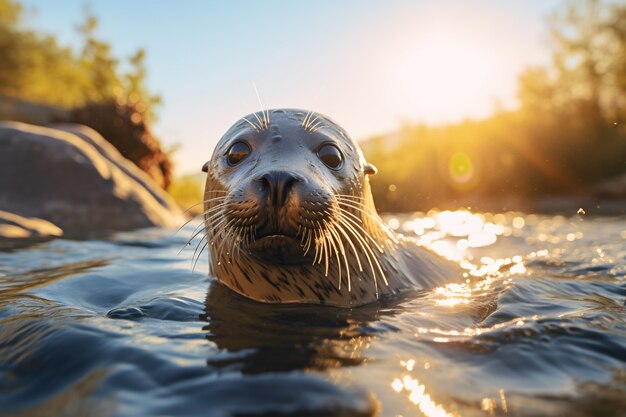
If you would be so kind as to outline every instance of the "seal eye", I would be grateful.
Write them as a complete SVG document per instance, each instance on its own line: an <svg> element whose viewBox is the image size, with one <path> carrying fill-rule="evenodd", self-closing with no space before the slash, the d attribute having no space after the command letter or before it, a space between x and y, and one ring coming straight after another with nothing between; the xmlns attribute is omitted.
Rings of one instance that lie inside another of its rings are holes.
<svg viewBox="0 0 626 417"><path fill-rule="evenodd" d="M230 165L235 165L237 164L250 154L251 150L248 144L241 142L236 142L230 147L227 153L227 160Z"/></svg>
<svg viewBox="0 0 626 417"><path fill-rule="evenodd" d="M332 169L338 169L342 164L343 160L343 156L339 149L335 145L329 144L324 144L318 151L318 156L321 161L327 166Z"/></svg>

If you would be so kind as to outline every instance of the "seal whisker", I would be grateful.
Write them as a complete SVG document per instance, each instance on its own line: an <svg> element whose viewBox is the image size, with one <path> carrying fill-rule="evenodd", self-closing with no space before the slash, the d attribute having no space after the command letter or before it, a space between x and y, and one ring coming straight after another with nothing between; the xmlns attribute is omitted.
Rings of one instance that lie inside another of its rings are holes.
<svg viewBox="0 0 626 417"><path fill-rule="evenodd" d="M224 234L220 234L220 240L217 247L215 249L216 258L218 259L218 265L221 265L221 261L224 248L228 243L229 241Z"/></svg>
<svg viewBox="0 0 626 417"><path fill-rule="evenodd" d="M194 204L185 209L183 213L187 214L190 210L199 205L208 203L210 201L219 199L223 199L226 197L224 196L221 196L207 200L204 200ZM195 215L194 217L198 216L199 215Z"/></svg>
<svg viewBox="0 0 626 417"><path fill-rule="evenodd" d="M260 95L259 93L255 82L253 82L253 87L255 91L259 104L261 108L261 112L263 116L263 119L264 123L262 124L263 128L268 128L269 126L269 111L264 110L264 107L261 101Z"/></svg>
<svg viewBox="0 0 626 417"><path fill-rule="evenodd" d="M384 251L371 234L364 229L361 224L349 217L344 217L345 220L349 222L359 230L366 236L367 236L380 253L384 253Z"/></svg>
<svg viewBox="0 0 626 417"><path fill-rule="evenodd" d="M178 252L177 255L181 255L180 254L186 247L190 246L191 242L200 234L206 231L203 224L201 223L193 230L192 235Z"/></svg>
<svg viewBox="0 0 626 417"><path fill-rule="evenodd" d="M253 115L256 119L258 123L259 129L259 130L263 130L263 123L260 117L255 113L253 113Z"/></svg>
<svg viewBox="0 0 626 417"><path fill-rule="evenodd" d="M352 201L337 199L338 204L342 204L360 211L369 216L373 216L373 215L367 208L367 207L359 203Z"/></svg>
<svg viewBox="0 0 626 417"><path fill-rule="evenodd" d="M335 194L334 197L338 199L344 199L356 202L358 202L360 205L363 199L361 196L355 196L343 194Z"/></svg>
<svg viewBox="0 0 626 417"><path fill-rule="evenodd" d="M370 265L373 275L375 272L371 260L373 259L377 266L380 272L382 277L385 284L388 285L387 279L375 253L367 242L351 224L345 221L350 219L346 217L342 217L341 220L344 221L344 225L350 230L361 244L362 249L363 248ZM371 259L368 253L368 251L372 255Z"/></svg>
<svg viewBox="0 0 626 417"><path fill-rule="evenodd" d="M207 208L207 207L200 213L197 214L193 217L197 217L204 214L207 214L208 212L216 207L221 207L227 204L225 200L227 196L224 196L202 202L206 205L208 205L212 203L216 204L212 206Z"/></svg>
<svg viewBox="0 0 626 417"><path fill-rule="evenodd" d="M218 195L209 197L204 199L202 202L198 203L199 204L203 203L206 204L207 204L213 201L217 201L224 200L227 196L227 194L222 194L224 195Z"/></svg>
<svg viewBox="0 0 626 417"><path fill-rule="evenodd" d="M341 198L336 198L337 202L342 204L349 205L357 209L361 210L365 212L369 215L373 215L366 205L354 200L350 200Z"/></svg>
<svg viewBox="0 0 626 417"><path fill-rule="evenodd" d="M357 207L338 201L338 204L341 206L348 207L356 210L368 216L371 220L376 222L381 228L387 236L393 243L398 244L399 242L394 233L390 228L378 219L372 214ZM349 210L344 210L344 213L350 216L357 222L364 226L365 226L363 219L350 212ZM374 240L373 242L377 247L379 251L383 252L383 249L379 246L377 241ZM388 246L388 242L383 242L384 246Z"/></svg>
<svg viewBox="0 0 626 417"><path fill-rule="evenodd" d="M399 242L391 229L372 214L359 210L361 213L366 215L379 226L387 235L387 236L393 243L398 244ZM341 206L344 205L340 202L338 202L340 207L345 215L349 216L351 221L354 223L356 222L359 229L363 229L367 227L364 220L358 216L346 209L346 207L358 210L357 208L347 205ZM372 240L379 252L383 252L383 248L379 245L377 240ZM381 243L389 248L389 242L385 240ZM373 236L369 236L370 239L373 239Z"/></svg>
<svg viewBox="0 0 626 417"><path fill-rule="evenodd" d="M320 235L322 239L322 245L324 252L325 274L326 278L328 276L329 266L329 255L330 249L328 244L327 239L326 233L322 225L318 222L318 226L320 231Z"/></svg>
<svg viewBox="0 0 626 417"><path fill-rule="evenodd" d="M246 122L251 126L258 132L259 130L256 125L251 122L246 118L245 117L241 119Z"/></svg>
<svg viewBox="0 0 626 417"><path fill-rule="evenodd" d="M211 200L212 198L216 198L225 197L229 194L229 192L225 190L209 190L204 192L204 197L206 198L208 195L209 194L213 193L218 194L216 193L221 193L224 195L217 195L210 198L206 200L202 200L205 201L205 202Z"/></svg>
<svg viewBox="0 0 626 417"><path fill-rule="evenodd" d="M352 201L341 200L341 198L337 199L338 204L342 204L348 207L354 208L354 209L359 211L366 215L374 221L376 221L385 232L390 239L397 244L398 240L394 233L388 225L382 222L371 213L369 208L363 204ZM361 218L358 220L362 222Z"/></svg>
<svg viewBox="0 0 626 417"><path fill-rule="evenodd" d="M230 243L231 243L229 251L231 255L230 257L232 261L234 261L236 256L236 251L239 246L238 243L240 238L239 231L241 227L240 225L239 227L235 227L233 230L234 238L230 239Z"/></svg>
<svg viewBox="0 0 626 417"><path fill-rule="evenodd" d="M308 111L305 116L300 126L306 130L306 125L307 119L308 119L312 112L310 111Z"/></svg>
<svg viewBox="0 0 626 417"><path fill-rule="evenodd" d="M356 243L362 248L369 265L372 276L374 282L375 292L376 298L378 298L379 292L378 287L378 283L376 273L370 255L371 250L368 252L369 247L354 229L348 224L343 221L343 219L340 219L340 222L343 222L344 226L354 235L356 239ZM374 256L373 252L371 256Z"/></svg>
<svg viewBox="0 0 626 417"><path fill-rule="evenodd" d="M206 240L206 233L205 233L200 240L196 246L193 253L191 261L193 262L194 260L198 249L202 243L205 238Z"/></svg>
<svg viewBox="0 0 626 417"><path fill-rule="evenodd" d="M173 234L174 235L175 235L180 232L180 230L193 221L198 217L203 215L206 214L204 211L193 216L182 224Z"/></svg>
<svg viewBox="0 0 626 417"><path fill-rule="evenodd" d="M337 247L338 245L344 261L346 272L348 287L348 291L351 292L351 283L349 263L346 254L345 248L343 244L339 234L334 226L334 222L329 225L329 231L332 235L337 243ZM341 269L341 263L337 255L337 259L339 266L340 271ZM341 287L339 285L339 290ZM340 275L341 278L341 272Z"/></svg>
<svg viewBox="0 0 626 417"><path fill-rule="evenodd" d="M312 238L312 233L310 229L308 227L306 230L306 241L304 249L304 253L303 255L305 258L311 248Z"/></svg>
<svg viewBox="0 0 626 417"><path fill-rule="evenodd" d="M194 272L198 261L199 261L200 257L205 249L207 248L208 244L208 240L207 240L198 254L198 255L196 258L192 268L192 272ZM202 240L201 241L202 243Z"/></svg>
<svg viewBox="0 0 626 417"><path fill-rule="evenodd" d="M227 196L223 195L225 196L219 196L215 197L205 200L200 203L199 203L196 205L202 204L206 204L206 205L217 202L223 202L226 198ZM192 208L194 207L193 205Z"/></svg>
<svg viewBox="0 0 626 417"><path fill-rule="evenodd" d="M357 262L358 267L360 272L364 271L360 260L359 254L349 236L342 226L342 224L338 222L335 221L335 225L337 230L346 238L347 243L351 246L352 250L355 255Z"/></svg>
<svg viewBox="0 0 626 417"><path fill-rule="evenodd" d="M223 209L224 207L229 205L229 202L223 202L209 208L202 213L201 214L207 215L206 220L210 219L213 214L219 210Z"/></svg>
<svg viewBox="0 0 626 417"><path fill-rule="evenodd" d="M317 115L314 120L310 123L309 128L308 130L313 133L324 125L324 121L322 120L318 120L318 119Z"/></svg>
<svg viewBox="0 0 626 417"><path fill-rule="evenodd" d="M222 216L222 218L218 220L215 224L213 228L209 229L210 231L211 246L213 246L212 250L217 256L217 250L222 246L225 239L222 239L222 232L226 227L228 223L228 219ZM219 230L216 234L215 230ZM220 240L217 243L216 240Z"/></svg>
<svg viewBox="0 0 626 417"><path fill-rule="evenodd" d="M207 224L211 226L210 230L214 232L215 230L219 230L220 227L228 220L222 211L214 213L212 216L207 217Z"/></svg>
<svg viewBox="0 0 626 417"><path fill-rule="evenodd" d="M239 245L239 260L241 260L242 252L247 253L248 249L248 245L247 241L248 233L249 226L244 226L241 231L241 239Z"/></svg>
<svg viewBox="0 0 626 417"><path fill-rule="evenodd" d="M310 113L312 114L310 115L314 117L310 117L305 126L305 130L310 131L311 127L318 119L318 115L313 116L314 113Z"/></svg>
<svg viewBox="0 0 626 417"><path fill-rule="evenodd" d="M307 240L308 234L308 229L306 225L300 224L299 224L298 228L298 232L295 237L300 236L300 247L304 250L303 257L306 257L306 253L305 248Z"/></svg>
<svg viewBox="0 0 626 417"><path fill-rule="evenodd" d="M322 239L321 232L319 229L315 229L315 234L316 254L316 258L318 266L322 262L323 258L323 243ZM318 256L318 252L319 250L319 254Z"/></svg>
<svg viewBox="0 0 626 417"><path fill-rule="evenodd" d="M318 222L318 229L316 229L316 237L318 238L319 242L319 251L320 253L318 261L318 265L321 265L323 260L325 260L326 252L325 237L322 229ZM327 272L325 274L325 276L327 276ZM327 271L328 268L326 268L326 271Z"/></svg>
<svg viewBox="0 0 626 417"><path fill-rule="evenodd" d="M339 252L334 241L334 239L329 229L325 230L325 234L329 243L329 250L331 249L334 251L335 257L337 261L338 275L338 288L341 289L342 278L342 268L339 256Z"/></svg>
<svg viewBox="0 0 626 417"><path fill-rule="evenodd" d="M200 221L199 223L194 229L191 234L192 235L186 242L181 250L182 251L185 247L190 245L190 244L197 235L203 231L205 231L205 226L204 221ZM180 250L179 253L180 255Z"/></svg>
<svg viewBox="0 0 626 417"><path fill-rule="evenodd" d="M336 222L338 221L333 221L330 227L332 231L335 235L336 239L340 246L342 253L346 269L346 273L348 282L348 290L351 291L351 275L350 268L351 264L348 260L348 254L343 242L341 230L341 226ZM351 241L347 236L343 233L347 240L347 244L352 246L353 251L355 254L360 271L362 271L358 254Z"/></svg>
<svg viewBox="0 0 626 417"><path fill-rule="evenodd" d="M254 232L254 228L248 226L248 228L244 243L245 245L246 250L249 254L250 250L249 248L250 244L250 243L253 237Z"/></svg>
<svg viewBox="0 0 626 417"><path fill-rule="evenodd" d="M220 228L221 236L221 242L217 252L216 253L218 259L221 259L224 248L228 246L231 242L232 238L232 232L231 232L233 224L236 219L230 219ZM230 253L227 252L227 255L230 259Z"/></svg>
<svg viewBox="0 0 626 417"><path fill-rule="evenodd" d="M318 264L319 264L318 259L319 255L320 257L321 250L320 248L321 244L319 240L318 233L317 229L312 229L313 237L313 241L315 253L314 254L313 265Z"/></svg>
<svg viewBox="0 0 626 417"><path fill-rule="evenodd" d="M311 130L311 133L314 133L320 130L321 129L328 127L328 126L324 124L320 124L319 126Z"/></svg>
<svg viewBox="0 0 626 417"><path fill-rule="evenodd" d="M237 251L237 260L241 262L242 251L245 250L244 248L246 232L248 226L241 226L238 230L238 238L236 247Z"/></svg>
<svg viewBox="0 0 626 417"><path fill-rule="evenodd" d="M354 207L348 206L341 207L342 203L339 202L339 207L343 210L343 214L347 216L349 221L357 226L360 230L365 230L366 225L364 220L360 217L346 209L346 207L358 210ZM382 227L382 222L381 222L371 214L361 210L360 212L366 215L375 222ZM383 253L383 249L379 246L377 241L371 235L367 237L372 240L379 252ZM397 239L392 239L394 243L398 243ZM383 244L387 246L385 241Z"/></svg>

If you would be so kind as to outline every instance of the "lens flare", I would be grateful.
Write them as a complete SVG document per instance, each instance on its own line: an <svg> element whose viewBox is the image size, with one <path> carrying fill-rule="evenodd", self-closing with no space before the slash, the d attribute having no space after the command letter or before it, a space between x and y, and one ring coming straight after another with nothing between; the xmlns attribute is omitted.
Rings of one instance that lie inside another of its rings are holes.
<svg viewBox="0 0 626 417"><path fill-rule="evenodd" d="M448 169L450 177L454 184L461 186L467 186L471 184L475 176L475 171L474 164L469 155L463 152L456 152L450 157Z"/></svg>

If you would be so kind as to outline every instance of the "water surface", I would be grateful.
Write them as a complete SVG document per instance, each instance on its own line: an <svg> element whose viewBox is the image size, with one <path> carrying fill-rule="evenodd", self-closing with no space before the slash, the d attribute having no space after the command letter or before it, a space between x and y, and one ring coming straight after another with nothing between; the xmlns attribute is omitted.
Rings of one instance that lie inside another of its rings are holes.
<svg viewBox="0 0 626 417"><path fill-rule="evenodd" d="M271 306L248 301L219 286L207 275L206 255L202 255L194 273L191 268L192 247L178 254L193 230L191 226L179 232L153 229L119 234L96 240L59 240L0 250L0 414L22 416L369 416L482 416L487 415L544 416L626 416L626 217L552 216L458 212L434 212L386 217L391 226L419 238L421 243L462 264L467 270L462 284L452 284L384 303L351 310L308 306Z"/></svg>

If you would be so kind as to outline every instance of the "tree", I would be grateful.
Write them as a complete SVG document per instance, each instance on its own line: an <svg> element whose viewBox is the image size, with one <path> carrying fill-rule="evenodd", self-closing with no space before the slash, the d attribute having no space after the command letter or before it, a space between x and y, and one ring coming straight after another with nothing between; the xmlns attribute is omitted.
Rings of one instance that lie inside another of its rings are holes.
<svg viewBox="0 0 626 417"><path fill-rule="evenodd" d="M119 59L114 56L111 45L97 38L98 19L87 10L84 22L76 28L83 41L82 49L78 52L59 44L55 36L35 32L25 27L22 21L22 6L14 0L0 0L0 93L12 97L44 104L69 108L82 106L88 103L101 103L115 101L125 104L131 104L152 120L156 115L156 108L160 102L160 97L150 92L146 84L147 73L145 65L145 51L140 49L129 57L130 71L123 73L119 70Z"/></svg>

